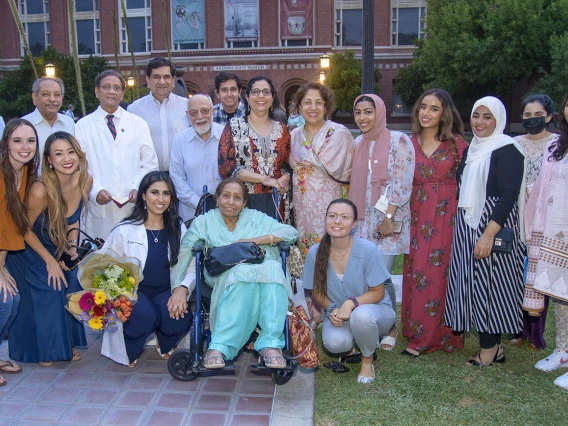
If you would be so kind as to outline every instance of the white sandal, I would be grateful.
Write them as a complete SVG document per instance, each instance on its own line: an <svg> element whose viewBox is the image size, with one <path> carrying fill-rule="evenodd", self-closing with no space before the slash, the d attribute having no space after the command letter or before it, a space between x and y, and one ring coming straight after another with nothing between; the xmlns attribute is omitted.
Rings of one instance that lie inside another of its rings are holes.
<svg viewBox="0 0 568 426"><path fill-rule="evenodd" d="M389 335L384 336L381 340L379 344L380 349L387 351L392 351L396 345L398 335L398 331L394 337ZM382 345L386 345L390 346L390 348L386 348Z"/></svg>

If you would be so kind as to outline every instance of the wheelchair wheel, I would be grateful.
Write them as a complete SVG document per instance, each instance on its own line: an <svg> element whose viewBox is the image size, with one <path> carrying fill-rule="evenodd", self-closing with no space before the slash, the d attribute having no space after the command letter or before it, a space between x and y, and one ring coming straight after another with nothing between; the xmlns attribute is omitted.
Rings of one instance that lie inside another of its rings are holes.
<svg viewBox="0 0 568 426"><path fill-rule="evenodd" d="M287 383L291 379L293 375L295 370L276 369L272 373L271 378L272 376L272 381L277 385L283 385Z"/></svg>
<svg viewBox="0 0 568 426"><path fill-rule="evenodd" d="M172 353L168 361L168 370L171 375L176 379L182 381L189 381L193 380L198 377L200 373L193 371L192 367L193 361L193 354L191 350L185 349L179 349Z"/></svg>

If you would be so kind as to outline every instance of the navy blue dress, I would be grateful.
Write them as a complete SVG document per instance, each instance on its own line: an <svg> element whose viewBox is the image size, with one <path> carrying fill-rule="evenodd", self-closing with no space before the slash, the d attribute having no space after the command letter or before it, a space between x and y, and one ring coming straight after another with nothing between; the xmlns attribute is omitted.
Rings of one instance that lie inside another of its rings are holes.
<svg viewBox="0 0 568 426"><path fill-rule="evenodd" d="M72 347L86 346L85 330L83 324L75 319L65 308L67 300L65 295L82 290L77 278L77 269L65 272L65 276L68 286L60 291L54 290L52 286L48 286L48 277L45 261L26 243L25 250L8 253L6 263L7 268L17 283L21 297L19 311L9 331L9 357L16 361L27 363L70 360L72 356ZM44 247L55 257L56 249L48 234L48 212L46 208L33 224L33 230ZM77 210L66 220L69 225L79 220L83 205L82 199Z"/></svg>

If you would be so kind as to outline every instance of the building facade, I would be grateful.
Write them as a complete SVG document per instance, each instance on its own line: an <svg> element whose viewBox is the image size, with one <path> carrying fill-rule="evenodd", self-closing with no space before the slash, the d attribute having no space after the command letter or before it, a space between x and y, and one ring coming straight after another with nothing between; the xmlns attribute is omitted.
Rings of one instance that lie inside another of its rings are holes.
<svg viewBox="0 0 568 426"><path fill-rule="evenodd" d="M133 75L130 49L134 50L138 71L135 77L139 85L145 85L145 65L152 56L167 56L168 42L171 49L174 65L186 69L183 76L190 93L204 93L214 95L214 76L222 70L239 74L245 84L253 76L260 74L270 76L277 86L280 99L286 105L300 84L320 79L320 56L352 49L361 58L362 26L362 0L164 0L74 0L74 15L76 22L79 55L102 55L114 66L117 55L120 68L126 77ZM409 107L403 105L392 89L399 69L408 65L412 59L415 39L425 37L426 0L374 0L374 46L375 66L381 70L380 95L384 100L392 124L408 122ZM68 0L8 0L0 3L0 39L14 42L3 42L0 54L0 72L15 69L24 53L23 44L9 8L8 1L16 2L33 53L38 54L49 45L64 54L69 54L71 49ZM122 12L121 1L125 4L131 43L128 43L127 30Z"/></svg>

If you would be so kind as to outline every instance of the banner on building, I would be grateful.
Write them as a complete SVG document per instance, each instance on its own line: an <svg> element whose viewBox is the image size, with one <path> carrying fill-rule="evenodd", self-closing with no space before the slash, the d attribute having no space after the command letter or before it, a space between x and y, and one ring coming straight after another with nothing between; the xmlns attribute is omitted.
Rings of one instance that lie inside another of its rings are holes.
<svg viewBox="0 0 568 426"><path fill-rule="evenodd" d="M173 43L176 44L199 43L204 43L205 35L205 13L204 6L205 0L172 0L172 21Z"/></svg>
<svg viewBox="0 0 568 426"><path fill-rule="evenodd" d="M224 0L225 33L225 37L228 42L250 41L254 41L258 40L259 24L259 9L258 0Z"/></svg>
<svg viewBox="0 0 568 426"><path fill-rule="evenodd" d="M313 39L313 0L280 0L280 29L281 39Z"/></svg>

